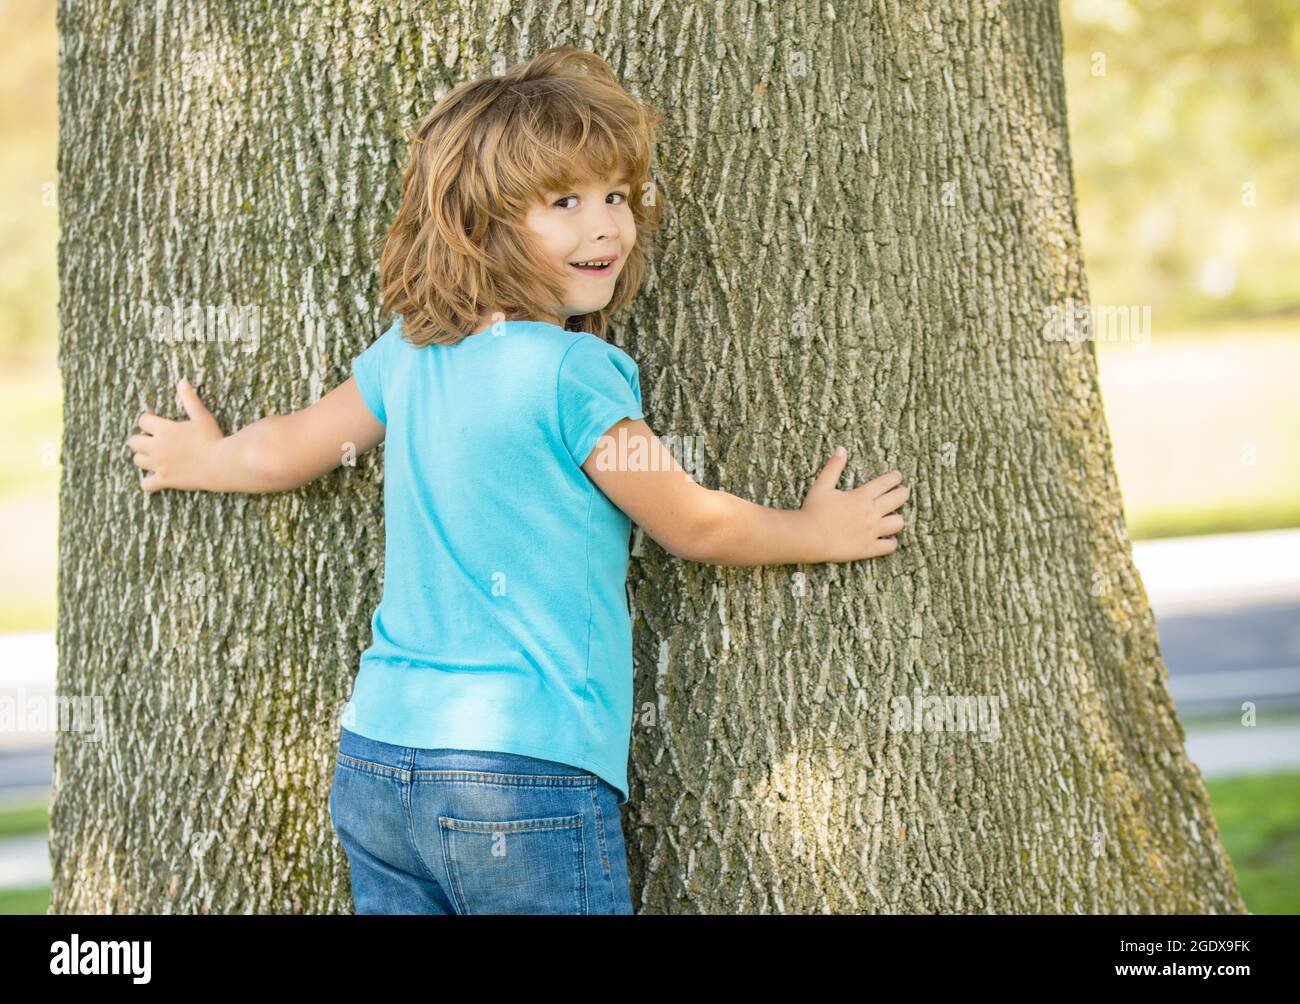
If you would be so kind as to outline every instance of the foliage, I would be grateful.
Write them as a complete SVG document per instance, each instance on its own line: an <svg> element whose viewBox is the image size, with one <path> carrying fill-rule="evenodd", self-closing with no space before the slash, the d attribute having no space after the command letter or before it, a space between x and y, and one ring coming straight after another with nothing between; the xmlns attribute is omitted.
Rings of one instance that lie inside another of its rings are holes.
<svg viewBox="0 0 1300 1004"><path fill-rule="evenodd" d="M1151 305L1156 332L1184 322L1300 308L1300 272L1294 266L1300 242L1300 6L1287 0L1066 0L1062 4L1067 103L1085 261L1094 303Z"/></svg>

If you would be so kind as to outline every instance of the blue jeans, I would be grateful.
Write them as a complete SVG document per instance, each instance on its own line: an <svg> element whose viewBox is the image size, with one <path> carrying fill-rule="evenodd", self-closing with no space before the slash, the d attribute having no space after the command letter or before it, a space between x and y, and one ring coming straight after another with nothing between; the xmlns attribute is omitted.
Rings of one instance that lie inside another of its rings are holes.
<svg viewBox="0 0 1300 1004"><path fill-rule="evenodd" d="M377 741L342 728L329 806L332 825L349 861L355 911L364 914L633 914L617 790L598 776L574 766L520 755L483 751L405 747Z"/></svg>

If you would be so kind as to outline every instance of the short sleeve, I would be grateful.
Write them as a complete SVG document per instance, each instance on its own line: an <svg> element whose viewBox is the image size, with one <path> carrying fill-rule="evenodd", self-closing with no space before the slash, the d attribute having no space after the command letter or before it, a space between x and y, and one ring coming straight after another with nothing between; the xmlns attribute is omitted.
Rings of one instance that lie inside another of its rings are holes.
<svg viewBox="0 0 1300 1004"><path fill-rule="evenodd" d="M557 403L560 432L565 445L576 464L581 467L602 435L623 418L644 419L637 365L626 352L590 333L570 345L561 360L557 377Z"/></svg>
<svg viewBox="0 0 1300 1004"><path fill-rule="evenodd" d="M353 359L352 372L363 400L369 409L382 424L387 424L383 390L385 383L386 369L384 359L390 355L392 339L401 337L400 318L364 351Z"/></svg>

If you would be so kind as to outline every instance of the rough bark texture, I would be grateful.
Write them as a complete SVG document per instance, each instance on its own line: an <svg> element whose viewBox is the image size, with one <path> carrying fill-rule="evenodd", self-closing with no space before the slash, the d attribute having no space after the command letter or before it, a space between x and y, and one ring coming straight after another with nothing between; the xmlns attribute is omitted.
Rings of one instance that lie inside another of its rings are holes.
<svg viewBox="0 0 1300 1004"><path fill-rule="evenodd" d="M770 505L796 506L836 442L851 450L843 488L897 466L913 489L897 554L853 565L728 569L680 563L638 532L630 581L637 671L632 803L625 819L635 903L640 912L1244 912L1199 773L1185 755L1149 606L1131 559L1091 343L1048 341L1040 333L1049 306L1088 300L1074 209L1056 8L1050 3L572 3L182 2L139 5L61 2L60 351L65 387L59 617L60 694L104 697L105 740L59 735L51 834L55 912L347 911L347 865L330 829L326 801L339 722L381 585L381 450L299 491L261 497L141 493L123 441L146 406L178 418L171 387L186 374L227 429L308 404L347 374L349 359L378 334L374 241L395 209L405 130L452 84L564 42L600 51L631 90L666 111L657 176L667 212L646 289L614 337L639 360L649 423L663 436L701 437L700 481ZM261 338L254 347L150 339L151 308L174 302L257 307ZM890 728L895 698L993 697L998 734Z"/></svg>

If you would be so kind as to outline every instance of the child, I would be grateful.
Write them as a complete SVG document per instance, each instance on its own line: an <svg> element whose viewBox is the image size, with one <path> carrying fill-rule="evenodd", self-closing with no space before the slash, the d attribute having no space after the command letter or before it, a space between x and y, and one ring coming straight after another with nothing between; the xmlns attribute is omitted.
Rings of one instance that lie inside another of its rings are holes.
<svg viewBox="0 0 1300 1004"><path fill-rule="evenodd" d="M827 462L798 510L769 509L694 483L645 423L636 363L604 338L612 314L634 296L645 272L641 236L657 226L657 199L646 197L655 115L619 86L607 63L590 53L564 46L493 77L463 83L436 104L414 138L399 211L382 250L380 277L384 303L398 318L353 364L353 375L309 408L260 420L226 437L186 380L177 385L188 423L145 414L129 440L145 491L282 492L337 468L349 444L360 454L384 441L385 576L382 596L343 722L329 813L349 862L357 913L632 913L619 806L626 801L632 702L631 633L625 586L631 520L677 558L727 565L845 562L892 553L907 493L896 470L846 492L835 487L847 459L842 447ZM619 454L619 442L646 450L630 463Z"/></svg>

